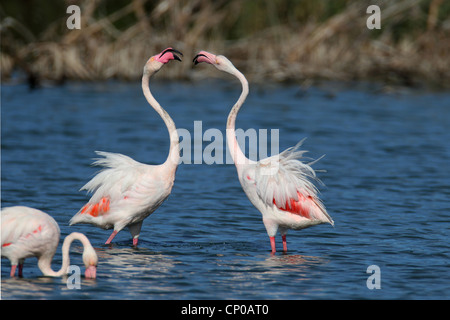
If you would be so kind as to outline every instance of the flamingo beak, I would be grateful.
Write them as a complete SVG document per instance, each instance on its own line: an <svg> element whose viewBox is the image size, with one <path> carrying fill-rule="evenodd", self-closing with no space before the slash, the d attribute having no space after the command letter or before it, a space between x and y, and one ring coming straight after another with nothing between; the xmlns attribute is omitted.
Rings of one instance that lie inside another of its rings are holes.
<svg viewBox="0 0 450 320"><path fill-rule="evenodd" d="M196 65L202 62L205 62L210 64L214 64L215 58L215 56L208 56L202 53L200 53L196 55L193 60L194 64Z"/></svg>
<svg viewBox="0 0 450 320"><path fill-rule="evenodd" d="M201 51L194 57L193 61L196 66L198 63L205 62L211 64L216 65L217 63L216 55L210 53L205 51Z"/></svg>
<svg viewBox="0 0 450 320"><path fill-rule="evenodd" d="M196 65L201 62L203 62L198 60L201 56L202 57L207 58L206 55L202 54L198 54L194 57L193 61L195 65Z"/></svg>
<svg viewBox="0 0 450 320"><path fill-rule="evenodd" d="M96 266L92 265L87 268L86 267L85 274L85 278L94 279L96 278Z"/></svg>
<svg viewBox="0 0 450 320"><path fill-rule="evenodd" d="M184 55L179 51L175 49L171 48L169 48L165 50L161 53L160 57L162 57L165 53L169 52L172 53L174 60L177 60L181 62L182 61L180 57L175 54L178 54L182 56Z"/></svg>

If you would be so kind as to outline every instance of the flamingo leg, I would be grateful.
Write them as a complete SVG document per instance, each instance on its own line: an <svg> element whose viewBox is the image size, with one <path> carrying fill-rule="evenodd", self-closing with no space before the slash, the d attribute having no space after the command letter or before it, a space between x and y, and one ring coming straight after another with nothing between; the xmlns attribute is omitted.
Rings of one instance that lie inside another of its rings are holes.
<svg viewBox="0 0 450 320"><path fill-rule="evenodd" d="M110 244L114 237L117 235L118 231L114 230L108 239L105 243L106 244Z"/></svg>
<svg viewBox="0 0 450 320"><path fill-rule="evenodd" d="M17 265L12 265L11 268L10 277L14 277L15 275L15 273Z"/></svg>
<svg viewBox="0 0 450 320"><path fill-rule="evenodd" d="M139 237L142 225L142 221L140 222L139 222L128 225L128 228L133 238L133 246L137 246L138 242L138 237Z"/></svg>
<svg viewBox="0 0 450 320"><path fill-rule="evenodd" d="M286 235L282 235L283 249L284 252L287 252L287 246Z"/></svg>
<svg viewBox="0 0 450 320"><path fill-rule="evenodd" d="M274 254L276 252L275 243L275 237L268 237L270 238L270 242L272 250L272 254Z"/></svg>
<svg viewBox="0 0 450 320"><path fill-rule="evenodd" d="M18 266L18 273L19 277L23 277L23 263L19 263Z"/></svg>

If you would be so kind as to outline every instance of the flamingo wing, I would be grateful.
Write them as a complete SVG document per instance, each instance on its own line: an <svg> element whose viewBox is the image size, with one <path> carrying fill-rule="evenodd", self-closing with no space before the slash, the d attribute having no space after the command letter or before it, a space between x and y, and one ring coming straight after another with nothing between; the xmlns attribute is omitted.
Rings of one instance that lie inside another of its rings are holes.
<svg viewBox="0 0 450 320"><path fill-rule="evenodd" d="M143 211L150 212L157 208L166 199L164 182L155 177L156 166L152 166L140 163L127 156L121 154L96 151L97 154L103 156L93 163L104 168L100 172L80 189L85 190L93 195L87 204L81 208L79 212L72 219L73 223L83 216L100 217L113 212L130 213L130 214Z"/></svg>
<svg viewBox="0 0 450 320"><path fill-rule="evenodd" d="M279 210L302 216L308 219L315 220L324 220L332 223L332 218L328 215L324 206L317 195L318 191L313 181L319 181L314 170L312 169L311 164L315 162L305 163L300 160L307 151L303 150L298 150L304 139L294 147L288 149L278 155L263 159L257 162L255 169L255 181L256 193L265 204L269 206L276 206Z"/></svg>
<svg viewBox="0 0 450 320"><path fill-rule="evenodd" d="M99 158L92 164L96 166L102 166L103 168L100 172L79 190L85 190L93 195L89 202L92 204L98 204L106 195L112 198L119 198L125 194L135 182L145 171L144 165L123 154L95 151L98 155L103 156L103 158Z"/></svg>
<svg viewBox="0 0 450 320"><path fill-rule="evenodd" d="M32 252L41 252L43 243L44 245L50 239L51 245L58 244L59 240L60 230L58 225L54 219L40 210L22 206L15 206L2 209L1 214L1 222L2 226L1 231L1 239L2 249L5 249L13 244L17 245L19 244L24 245L23 249Z"/></svg>

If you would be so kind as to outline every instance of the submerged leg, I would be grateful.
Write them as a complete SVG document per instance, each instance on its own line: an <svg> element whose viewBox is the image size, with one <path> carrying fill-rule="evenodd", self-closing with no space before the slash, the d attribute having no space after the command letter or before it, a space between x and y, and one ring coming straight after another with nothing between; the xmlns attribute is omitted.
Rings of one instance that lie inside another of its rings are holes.
<svg viewBox="0 0 450 320"><path fill-rule="evenodd" d="M271 246L272 252L273 255L276 251L275 244L275 237L269 237L270 239Z"/></svg>
<svg viewBox="0 0 450 320"><path fill-rule="evenodd" d="M137 246L140 233L143 221L141 221L136 223L128 225L129 230L133 238L133 246Z"/></svg>
<svg viewBox="0 0 450 320"><path fill-rule="evenodd" d="M287 246L286 235L282 235L283 249L284 252L287 252Z"/></svg>
<svg viewBox="0 0 450 320"><path fill-rule="evenodd" d="M117 235L118 231L114 230L108 239L105 243L106 244L110 244L114 237Z"/></svg>
<svg viewBox="0 0 450 320"><path fill-rule="evenodd" d="M18 269L18 273L19 277L23 277L23 262L19 262L18 267L19 267Z"/></svg>

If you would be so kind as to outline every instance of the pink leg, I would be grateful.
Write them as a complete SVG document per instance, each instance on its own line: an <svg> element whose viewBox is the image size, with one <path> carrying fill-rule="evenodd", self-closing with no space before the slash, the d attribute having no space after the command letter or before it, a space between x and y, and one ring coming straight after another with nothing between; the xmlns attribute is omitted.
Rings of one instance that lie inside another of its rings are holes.
<svg viewBox="0 0 450 320"><path fill-rule="evenodd" d="M137 246L138 242L138 238L133 238L133 246Z"/></svg>
<svg viewBox="0 0 450 320"><path fill-rule="evenodd" d="M19 263L18 268L19 266L18 271L19 278L20 277L24 276L23 275L23 263Z"/></svg>
<svg viewBox="0 0 450 320"><path fill-rule="evenodd" d="M117 235L118 231L114 230L108 239L105 244L110 244L114 237Z"/></svg>
<svg viewBox="0 0 450 320"><path fill-rule="evenodd" d="M283 249L284 252L287 252L287 246L286 235L282 235Z"/></svg>
<svg viewBox="0 0 450 320"><path fill-rule="evenodd" d="M12 265L11 268L10 277L14 277L15 275L15 273L17 265Z"/></svg>
<svg viewBox="0 0 450 320"><path fill-rule="evenodd" d="M270 239L271 246L272 250L272 254L276 252L275 243L275 237L269 237Z"/></svg>

